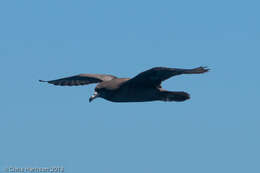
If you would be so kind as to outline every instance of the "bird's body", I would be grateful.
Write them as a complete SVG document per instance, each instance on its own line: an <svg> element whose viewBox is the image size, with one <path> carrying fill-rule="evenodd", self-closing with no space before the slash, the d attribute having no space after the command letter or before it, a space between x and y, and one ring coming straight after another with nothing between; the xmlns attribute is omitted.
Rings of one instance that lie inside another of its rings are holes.
<svg viewBox="0 0 260 173"><path fill-rule="evenodd" d="M151 101L158 100L159 96L159 89L155 87L136 87L134 86L124 87L124 81L117 89L113 88L107 92L109 94L107 95L103 95L103 98L110 101L115 102L138 102ZM124 79L119 78L117 79L113 79L116 81L123 81ZM108 82L106 82L110 84L112 83Z"/></svg>
<svg viewBox="0 0 260 173"><path fill-rule="evenodd" d="M75 76L60 79L51 81L40 81L43 82L47 82L55 85L59 85L63 86L65 85L69 86L89 84L94 83L99 83L95 89L95 94L88 100L91 101L97 97L101 97L109 101L114 102L136 102L157 101L155 100L164 101L184 101L190 98L189 94L183 91L177 92L173 92L165 90L161 88L161 82L175 75L186 74L195 74L204 73L209 70L203 67L199 67L194 69L181 69L161 67L157 67L143 72L139 74L133 78L118 78L114 76L110 75L92 74L82 74Z"/></svg>

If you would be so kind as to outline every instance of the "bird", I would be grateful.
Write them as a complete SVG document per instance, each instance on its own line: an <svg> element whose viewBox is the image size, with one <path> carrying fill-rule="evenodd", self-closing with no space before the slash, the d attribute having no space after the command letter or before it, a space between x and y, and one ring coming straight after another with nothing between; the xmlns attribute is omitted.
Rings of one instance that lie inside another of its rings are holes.
<svg viewBox="0 0 260 173"><path fill-rule="evenodd" d="M102 98L109 101L114 102L137 102L160 101L164 101L171 102L169 101L182 102L191 98L190 97L189 93L182 91L169 91L162 88L161 83L166 80L174 76L185 74L200 74L208 72L209 68L201 66L200 67L189 69L176 68L160 67L155 67L148 70L142 72L138 74L132 78L119 78L115 76L107 74L81 74L73 76L52 80L47 81L43 80L38 80L41 82L45 82L56 85L61 86L73 86L86 85L90 84L97 83L94 94L89 98L89 102L91 102L97 98Z"/></svg>

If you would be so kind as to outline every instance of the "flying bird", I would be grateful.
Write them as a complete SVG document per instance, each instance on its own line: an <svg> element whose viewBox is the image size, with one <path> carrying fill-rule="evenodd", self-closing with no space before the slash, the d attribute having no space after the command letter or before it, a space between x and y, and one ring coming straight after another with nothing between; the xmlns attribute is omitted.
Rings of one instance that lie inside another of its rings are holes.
<svg viewBox="0 0 260 173"><path fill-rule="evenodd" d="M107 100L113 102L135 102L158 101L172 101L181 102L186 100L190 98L190 95L188 93L181 91L168 91L162 88L161 85L162 82L174 76L184 74L199 74L204 73L209 71L209 69L205 67L199 67L191 69L172 68L162 67L155 67L140 73L132 78L119 78L115 76L111 75L103 74L81 74L69 77L49 81L39 80L41 82L47 82L51 84L62 86L71 86L86 85L90 84L97 83L94 94L89 98L89 102L90 102L99 97Z"/></svg>

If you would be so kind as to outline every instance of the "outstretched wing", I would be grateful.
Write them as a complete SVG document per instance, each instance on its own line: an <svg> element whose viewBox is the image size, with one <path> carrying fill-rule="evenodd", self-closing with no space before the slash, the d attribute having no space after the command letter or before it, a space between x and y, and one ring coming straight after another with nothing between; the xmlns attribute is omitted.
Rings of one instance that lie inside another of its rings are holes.
<svg viewBox="0 0 260 173"><path fill-rule="evenodd" d="M183 74L197 74L204 73L209 71L209 69L205 67L200 67L192 69L186 69L174 68L160 67L157 67L150 69L139 74L128 81L127 80L126 84L137 86L141 85L144 86L149 86L153 85L154 86L158 86L160 85L162 81L166 80L173 76Z"/></svg>
<svg viewBox="0 0 260 173"><path fill-rule="evenodd" d="M116 78L115 76L102 74L79 74L74 76L63 78L60 79L47 81L39 80L41 82L47 82L51 84L63 86L72 86L85 85L89 84L102 82L104 81L108 81Z"/></svg>

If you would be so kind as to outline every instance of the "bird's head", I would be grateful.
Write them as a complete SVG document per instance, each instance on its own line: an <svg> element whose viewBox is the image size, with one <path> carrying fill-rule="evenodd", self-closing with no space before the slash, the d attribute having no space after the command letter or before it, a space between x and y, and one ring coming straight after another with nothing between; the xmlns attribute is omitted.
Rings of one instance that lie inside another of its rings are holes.
<svg viewBox="0 0 260 173"><path fill-rule="evenodd" d="M89 102L90 102L99 97L103 97L105 94L105 88L101 86L97 85L99 86L96 86L94 94L89 98Z"/></svg>

